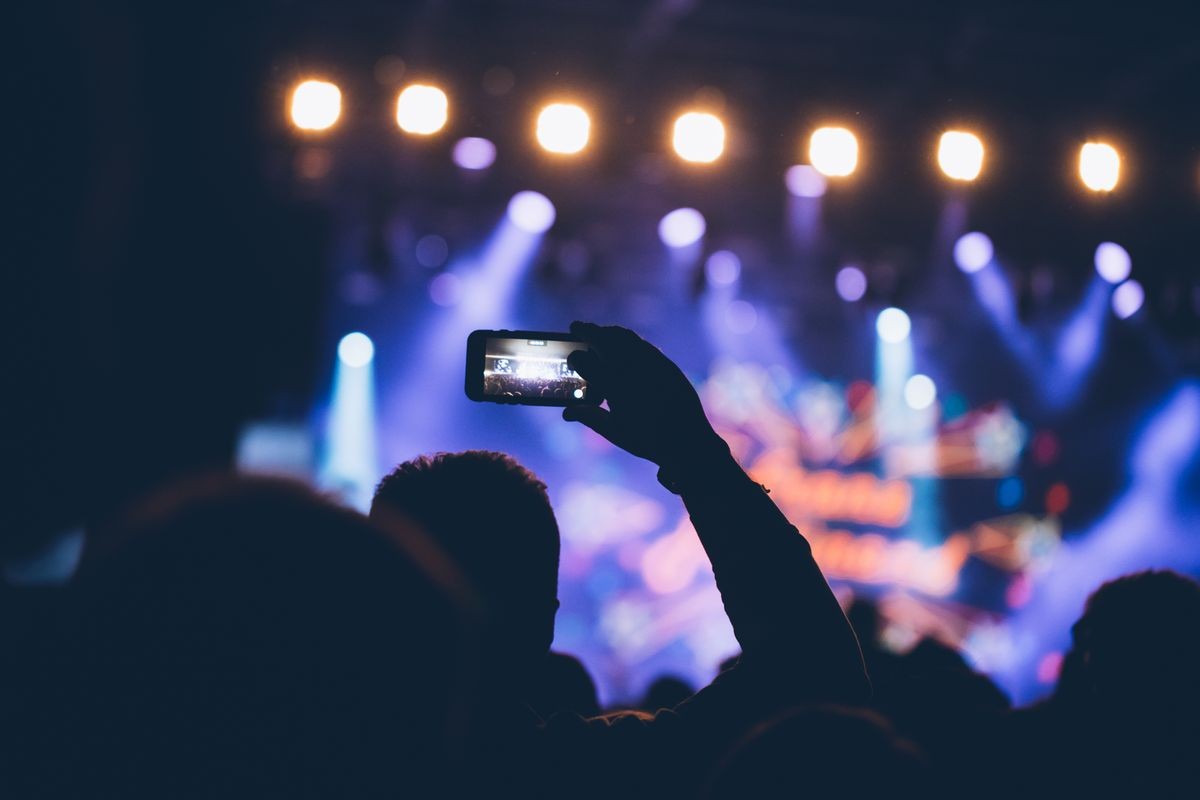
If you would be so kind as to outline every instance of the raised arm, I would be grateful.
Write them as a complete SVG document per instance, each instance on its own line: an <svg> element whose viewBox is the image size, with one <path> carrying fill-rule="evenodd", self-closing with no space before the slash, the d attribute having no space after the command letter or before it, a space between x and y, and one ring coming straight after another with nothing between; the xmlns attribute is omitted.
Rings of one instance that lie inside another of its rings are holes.
<svg viewBox="0 0 1200 800"><path fill-rule="evenodd" d="M568 407L563 418L581 422L620 447L659 466L659 481L682 497L713 568L724 605L743 652L739 672L758 683L759 692L785 704L808 701L860 702L868 698L870 692L857 641L811 554L808 543L775 506L765 488L749 479L710 424L694 389L678 367L660 351L627 329L574 323L571 331L587 341L591 350L572 353L571 366L603 392L609 408Z"/></svg>

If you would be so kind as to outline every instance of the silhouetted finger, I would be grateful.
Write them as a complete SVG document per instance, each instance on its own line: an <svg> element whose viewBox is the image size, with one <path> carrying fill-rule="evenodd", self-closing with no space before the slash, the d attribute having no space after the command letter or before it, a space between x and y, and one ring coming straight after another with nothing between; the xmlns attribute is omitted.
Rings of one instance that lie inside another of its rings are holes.
<svg viewBox="0 0 1200 800"><path fill-rule="evenodd" d="M602 380L603 366L597 354L589 350L577 350L570 353L567 358L567 362L570 367L587 381L592 382Z"/></svg>
<svg viewBox="0 0 1200 800"><path fill-rule="evenodd" d="M562 415L564 420L580 422L611 442L617 444L614 438L615 431L610 412L597 406L570 406L565 408Z"/></svg>
<svg viewBox="0 0 1200 800"><path fill-rule="evenodd" d="M571 325L571 332L587 341L603 358L620 358L624 360L637 353L638 349L648 344L632 330L619 326L600 326L592 323L576 322Z"/></svg>

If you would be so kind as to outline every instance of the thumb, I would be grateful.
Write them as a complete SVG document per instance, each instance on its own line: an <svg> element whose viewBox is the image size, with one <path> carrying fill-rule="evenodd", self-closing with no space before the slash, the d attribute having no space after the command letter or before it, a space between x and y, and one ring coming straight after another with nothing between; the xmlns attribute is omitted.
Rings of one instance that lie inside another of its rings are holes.
<svg viewBox="0 0 1200 800"><path fill-rule="evenodd" d="M610 411L596 406L579 405L566 407L563 412L563 419L569 421L576 421L581 423L609 441L619 445L614 438L617 434L616 427L613 423Z"/></svg>

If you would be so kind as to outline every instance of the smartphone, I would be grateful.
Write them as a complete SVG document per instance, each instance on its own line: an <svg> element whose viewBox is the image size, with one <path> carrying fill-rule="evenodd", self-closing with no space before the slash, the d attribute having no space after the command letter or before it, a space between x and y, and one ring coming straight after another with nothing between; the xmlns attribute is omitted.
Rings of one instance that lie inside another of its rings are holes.
<svg viewBox="0 0 1200 800"><path fill-rule="evenodd" d="M468 336L467 347L465 389L467 396L474 401L547 406L563 406L587 404L598 405L602 400L595 388L568 366L567 357L571 352L588 349L588 344L568 333L502 330L476 330Z"/></svg>

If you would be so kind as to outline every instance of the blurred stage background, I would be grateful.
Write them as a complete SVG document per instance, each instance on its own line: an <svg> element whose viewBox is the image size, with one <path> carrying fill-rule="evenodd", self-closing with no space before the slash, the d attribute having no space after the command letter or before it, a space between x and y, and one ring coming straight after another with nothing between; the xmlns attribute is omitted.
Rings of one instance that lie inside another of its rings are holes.
<svg viewBox="0 0 1200 800"><path fill-rule="evenodd" d="M299 296L270 295L280 307L311 303L304 323L280 328L251 365L289 364L237 445L244 467L299 473L362 507L383 471L421 452L481 447L509 451L547 481L564 534L557 647L583 657L608 703L633 698L663 672L703 685L735 647L707 566L678 500L657 486L653 470L547 409L470 404L461 390L465 337L474 327L564 330L574 318L630 326L663 348L696 381L715 424L807 537L839 595L878 598L897 649L928 633L960 646L1020 702L1047 691L1085 596L1105 577L1157 565L1200 575L1200 224L1200 126L1195 35L1160 15L1106 14L1093 4L1008 3L949 11L940 3L799 6L739 0L277 4L224 23L253 57L213 77L252 83L249 128L261 155L249 168L264 197L316 222L278 231L324 263L295 272ZM281 286L293 261L287 248L266 255ZM538 113L550 102L576 105L544 120L539 140ZM189 151L203 162L205 135L192 132Z"/></svg>

